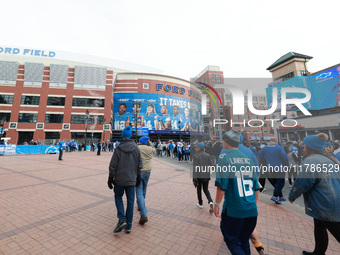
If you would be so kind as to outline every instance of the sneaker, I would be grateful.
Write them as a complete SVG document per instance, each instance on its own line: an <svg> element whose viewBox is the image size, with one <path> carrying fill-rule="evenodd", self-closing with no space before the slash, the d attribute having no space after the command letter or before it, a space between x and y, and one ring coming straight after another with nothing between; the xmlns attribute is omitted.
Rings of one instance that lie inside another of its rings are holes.
<svg viewBox="0 0 340 255"><path fill-rule="evenodd" d="M113 232L116 233L121 232L125 227L126 229L127 224L125 220L119 220L116 226L116 227Z"/></svg>
<svg viewBox="0 0 340 255"><path fill-rule="evenodd" d="M202 209L203 207L203 205L201 205L198 203L197 202L197 206Z"/></svg>
<svg viewBox="0 0 340 255"><path fill-rule="evenodd" d="M284 197L280 197L279 200L281 202L287 201Z"/></svg>
<svg viewBox="0 0 340 255"><path fill-rule="evenodd" d="M210 201L209 206L210 206L209 213L213 213L213 203L211 202Z"/></svg>
<svg viewBox="0 0 340 255"><path fill-rule="evenodd" d="M290 183L289 188L292 188L292 185Z"/></svg>
<svg viewBox="0 0 340 255"><path fill-rule="evenodd" d="M144 225L147 221L148 223L148 218L146 217L141 217L139 221L139 224L142 225Z"/></svg>
<svg viewBox="0 0 340 255"><path fill-rule="evenodd" d="M131 233L131 229L125 229L125 231L128 235L129 234Z"/></svg>
<svg viewBox="0 0 340 255"><path fill-rule="evenodd" d="M277 197L272 196L271 199L273 201L277 204L281 204L281 203L277 198Z"/></svg>

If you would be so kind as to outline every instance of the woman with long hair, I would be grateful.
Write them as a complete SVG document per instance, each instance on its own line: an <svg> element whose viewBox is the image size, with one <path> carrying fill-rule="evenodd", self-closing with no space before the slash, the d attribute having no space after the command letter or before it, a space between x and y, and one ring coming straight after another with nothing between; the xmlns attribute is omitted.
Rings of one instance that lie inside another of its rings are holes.
<svg viewBox="0 0 340 255"><path fill-rule="evenodd" d="M307 136L303 141L305 148L304 159L298 176L289 194L289 200L291 203L303 193L306 214L314 218L314 226L315 248L313 252L303 251L303 255L324 255L328 246L328 237L327 230L334 236L340 244L340 169L339 162L335 158L325 151L326 141L329 137L322 132L317 135Z"/></svg>

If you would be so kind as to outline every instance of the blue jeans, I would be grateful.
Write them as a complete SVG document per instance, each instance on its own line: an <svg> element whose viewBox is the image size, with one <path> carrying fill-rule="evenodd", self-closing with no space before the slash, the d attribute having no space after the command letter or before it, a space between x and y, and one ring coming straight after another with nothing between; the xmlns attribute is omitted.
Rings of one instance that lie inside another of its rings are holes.
<svg viewBox="0 0 340 255"><path fill-rule="evenodd" d="M249 239L251 234L255 228L257 221L257 217L242 218L238 218L227 216L227 213L222 213L220 227L226 243L232 255L249 255L252 253L250 252Z"/></svg>
<svg viewBox="0 0 340 255"><path fill-rule="evenodd" d="M141 173L141 183L136 189L137 204L139 209L140 209L140 216L143 217L147 217L147 212L145 204L145 198L146 194L147 186L150 176L151 172Z"/></svg>
<svg viewBox="0 0 340 255"><path fill-rule="evenodd" d="M119 220L126 220L127 226L126 230L127 229L131 229L132 225L133 217L133 213L135 194L135 186L122 186L114 185L115 202L117 210L117 216ZM127 199L127 203L126 214L124 212L124 206L122 198L124 191L125 191Z"/></svg>

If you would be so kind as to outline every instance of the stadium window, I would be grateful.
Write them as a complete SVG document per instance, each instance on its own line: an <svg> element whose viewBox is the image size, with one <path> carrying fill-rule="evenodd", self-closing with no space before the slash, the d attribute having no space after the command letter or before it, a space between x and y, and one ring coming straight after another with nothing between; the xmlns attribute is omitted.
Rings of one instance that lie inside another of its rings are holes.
<svg viewBox="0 0 340 255"><path fill-rule="evenodd" d="M284 81L290 79L294 77L294 72L290 72L290 73L284 75L280 77L275 79L276 80L282 79Z"/></svg>
<svg viewBox="0 0 340 255"><path fill-rule="evenodd" d="M0 112L0 120L2 121L9 122L10 121L11 113Z"/></svg>
<svg viewBox="0 0 340 255"><path fill-rule="evenodd" d="M40 97L41 96L34 96L22 95L21 104L22 105L39 105Z"/></svg>
<svg viewBox="0 0 340 255"><path fill-rule="evenodd" d="M300 76L307 76L307 74L306 70L300 70L299 72Z"/></svg>
<svg viewBox="0 0 340 255"><path fill-rule="evenodd" d="M72 105L72 106L79 107L99 107L104 108L105 102L105 100L104 99L92 98L73 98Z"/></svg>
<svg viewBox="0 0 340 255"><path fill-rule="evenodd" d="M12 104L13 102L14 95L6 95L2 94L1 96L0 94L0 104Z"/></svg>
<svg viewBox="0 0 340 255"><path fill-rule="evenodd" d="M37 122L37 115L39 114L35 113L19 113L19 115L18 122L22 122L35 123Z"/></svg>
<svg viewBox="0 0 340 255"><path fill-rule="evenodd" d="M52 106L65 106L65 97L48 97L47 104L47 105Z"/></svg>
<svg viewBox="0 0 340 255"><path fill-rule="evenodd" d="M149 89L149 84L147 83L143 83L143 89Z"/></svg>
<svg viewBox="0 0 340 255"><path fill-rule="evenodd" d="M72 114L71 117L71 124L85 124L86 122L86 115L80 115ZM90 124L103 124L103 115L90 115L90 116L87 123Z"/></svg>
<svg viewBox="0 0 340 255"><path fill-rule="evenodd" d="M65 115L61 114L46 114L45 117L45 123L63 123L63 116Z"/></svg>
<svg viewBox="0 0 340 255"><path fill-rule="evenodd" d="M212 84L215 84L216 82L215 78L215 74L212 74Z"/></svg>
<svg viewBox="0 0 340 255"><path fill-rule="evenodd" d="M220 75L217 75L217 84L220 84L221 83L221 79Z"/></svg>

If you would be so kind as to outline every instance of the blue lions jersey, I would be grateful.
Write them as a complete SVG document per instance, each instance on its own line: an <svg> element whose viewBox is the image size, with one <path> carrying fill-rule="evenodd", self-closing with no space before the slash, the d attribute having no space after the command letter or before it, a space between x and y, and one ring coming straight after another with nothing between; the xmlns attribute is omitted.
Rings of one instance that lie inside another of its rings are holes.
<svg viewBox="0 0 340 255"><path fill-rule="evenodd" d="M164 126L166 122L170 122L171 120L171 116L168 114L164 115L160 115L158 119L160 122L161 120Z"/></svg>
<svg viewBox="0 0 340 255"><path fill-rule="evenodd" d="M154 113L152 113L149 115L146 114L144 117L144 126L148 128L150 129L148 130L153 130L155 129L155 125L154 124L155 120L158 120L158 114Z"/></svg>
<svg viewBox="0 0 340 255"><path fill-rule="evenodd" d="M114 120L114 130L123 130L125 127L125 123L127 120L129 116L128 114L119 115L119 113L117 113L116 115L115 113Z"/></svg>
<svg viewBox="0 0 340 255"><path fill-rule="evenodd" d="M171 119L171 124L172 130L179 130L181 126L182 128L183 126L182 119L182 115L179 114L177 115ZM181 123L178 122L180 121Z"/></svg>
<svg viewBox="0 0 340 255"><path fill-rule="evenodd" d="M190 123L190 118L187 118L183 117L181 124L182 129L186 124L187 123L191 124ZM190 130L185 130L188 131Z"/></svg>

